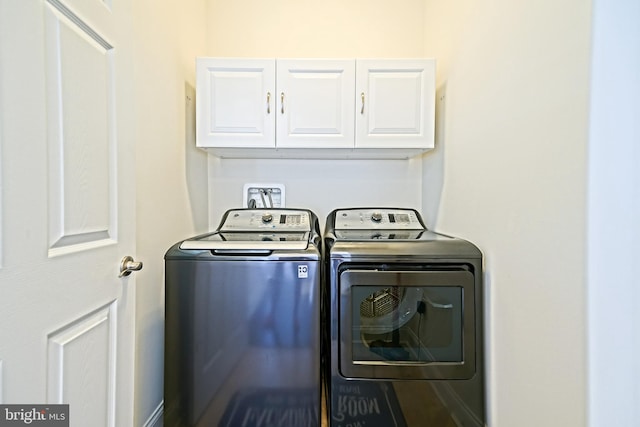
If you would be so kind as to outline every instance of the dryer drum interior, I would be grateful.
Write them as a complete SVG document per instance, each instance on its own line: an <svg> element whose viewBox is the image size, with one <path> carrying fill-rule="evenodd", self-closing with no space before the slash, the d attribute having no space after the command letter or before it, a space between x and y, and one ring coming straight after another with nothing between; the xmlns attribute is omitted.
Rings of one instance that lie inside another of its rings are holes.
<svg viewBox="0 0 640 427"><path fill-rule="evenodd" d="M422 288L414 288L407 290L401 287L394 286L369 294L360 304L360 338L363 344L371 351L389 360L426 361L435 361L436 357L432 354L430 347L441 348L450 346L455 340L453 334L454 308L455 304L447 300L440 302L434 302L434 295L428 295ZM427 314L427 306L430 310Z"/></svg>

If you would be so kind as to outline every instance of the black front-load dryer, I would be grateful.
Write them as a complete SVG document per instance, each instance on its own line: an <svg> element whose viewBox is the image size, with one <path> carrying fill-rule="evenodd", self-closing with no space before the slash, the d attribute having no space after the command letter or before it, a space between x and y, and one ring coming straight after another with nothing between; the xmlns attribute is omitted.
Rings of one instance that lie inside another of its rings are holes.
<svg viewBox="0 0 640 427"><path fill-rule="evenodd" d="M324 347L328 354L325 372L329 391L328 414L331 426L365 425L369 427L417 427L484 426L486 422L484 382L482 254L476 246L467 241L427 230L418 212L412 209L384 208L352 208L335 210L328 216L324 233L326 285L324 295L325 334Z"/></svg>

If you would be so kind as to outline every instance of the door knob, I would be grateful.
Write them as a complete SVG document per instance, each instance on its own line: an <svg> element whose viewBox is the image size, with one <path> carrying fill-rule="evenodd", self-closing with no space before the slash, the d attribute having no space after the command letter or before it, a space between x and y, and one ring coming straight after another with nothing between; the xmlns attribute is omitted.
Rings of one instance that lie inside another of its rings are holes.
<svg viewBox="0 0 640 427"><path fill-rule="evenodd" d="M125 256L121 261L120 266L120 272L119 277L127 276L131 274L133 271L137 271L141 270L143 266L143 262L136 262L133 257L129 256Z"/></svg>

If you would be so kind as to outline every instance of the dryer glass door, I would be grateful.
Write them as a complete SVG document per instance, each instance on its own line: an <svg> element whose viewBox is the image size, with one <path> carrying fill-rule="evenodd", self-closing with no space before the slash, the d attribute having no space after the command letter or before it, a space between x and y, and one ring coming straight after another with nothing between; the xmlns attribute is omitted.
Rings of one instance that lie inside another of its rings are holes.
<svg viewBox="0 0 640 427"><path fill-rule="evenodd" d="M472 273L464 269L452 270L391 271L348 269L340 273L340 369L343 376L353 378L424 379L470 379L475 373L474 281Z"/></svg>

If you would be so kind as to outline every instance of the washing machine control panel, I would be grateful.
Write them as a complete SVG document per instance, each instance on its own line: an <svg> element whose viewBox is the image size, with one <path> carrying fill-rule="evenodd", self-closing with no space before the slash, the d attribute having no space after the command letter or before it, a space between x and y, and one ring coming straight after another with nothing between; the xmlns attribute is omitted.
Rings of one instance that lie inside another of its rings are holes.
<svg viewBox="0 0 640 427"><path fill-rule="evenodd" d="M266 209L244 210L233 210L229 211L225 220L220 229L221 232L228 231L261 231L268 230L276 232L303 232L310 231L310 219L309 212L301 210L264 210Z"/></svg>
<svg viewBox="0 0 640 427"><path fill-rule="evenodd" d="M337 210L335 217L335 230L425 230L416 212L410 209L388 208L367 208L365 209L355 209Z"/></svg>

